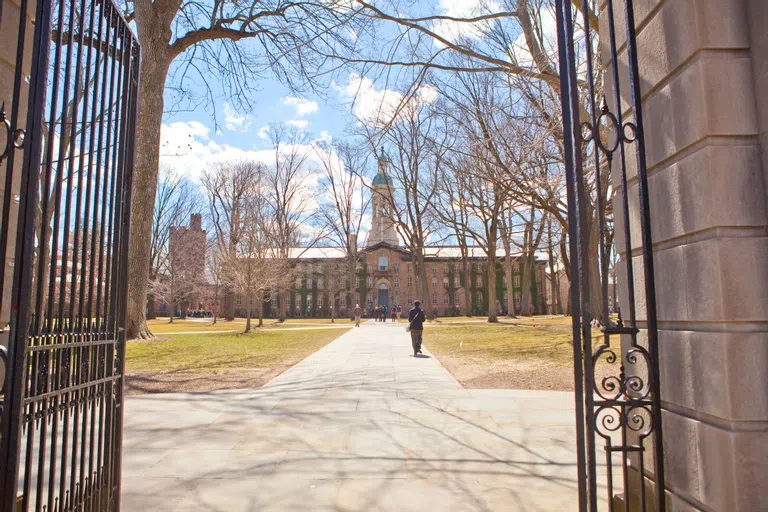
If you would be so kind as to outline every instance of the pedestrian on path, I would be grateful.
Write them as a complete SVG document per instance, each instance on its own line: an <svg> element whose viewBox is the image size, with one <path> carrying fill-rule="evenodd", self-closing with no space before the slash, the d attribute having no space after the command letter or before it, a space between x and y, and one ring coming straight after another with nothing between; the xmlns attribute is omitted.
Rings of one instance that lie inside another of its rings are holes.
<svg viewBox="0 0 768 512"><path fill-rule="evenodd" d="M423 323L426 319L424 310L420 306L420 301L416 300L414 303L414 307L410 310L408 315L409 325L409 330L411 337L412 345L414 352L414 356L423 353L421 349L423 332Z"/></svg>
<svg viewBox="0 0 768 512"><path fill-rule="evenodd" d="M358 303L356 306L354 310L355 322L355 327L360 327L360 322L362 311Z"/></svg>
<svg viewBox="0 0 768 512"><path fill-rule="evenodd" d="M401 317L402 312L402 308L400 304L398 304L396 309L397 315L397 320L399 321Z"/></svg>
<svg viewBox="0 0 768 512"><path fill-rule="evenodd" d="M387 318L387 311L388 309L386 305L383 305L381 311L381 320L382 322L386 322Z"/></svg>
<svg viewBox="0 0 768 512"><path fill-rule="evenodd" d="M397 320L397 311L396 307L393 307L391 312L391 316L392 322L396 322Z"/></svg>

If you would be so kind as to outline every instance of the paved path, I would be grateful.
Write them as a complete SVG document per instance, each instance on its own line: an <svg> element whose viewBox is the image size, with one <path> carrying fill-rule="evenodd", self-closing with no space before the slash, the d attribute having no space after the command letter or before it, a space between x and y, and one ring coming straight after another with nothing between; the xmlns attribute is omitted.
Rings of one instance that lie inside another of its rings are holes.
<svg viewBox="0 0 768 512"><path fill-rule="evenodd" d="M408 511L514 510L535 511L564 511L576 509L573 401L571 393L534 391L464 390L425 349L425 357L412 358L409 339L402 324L368 322L344 335L258 390L148 395L127 398L124 443L123 498L124 511L259 511L263 510Z"/></svg>

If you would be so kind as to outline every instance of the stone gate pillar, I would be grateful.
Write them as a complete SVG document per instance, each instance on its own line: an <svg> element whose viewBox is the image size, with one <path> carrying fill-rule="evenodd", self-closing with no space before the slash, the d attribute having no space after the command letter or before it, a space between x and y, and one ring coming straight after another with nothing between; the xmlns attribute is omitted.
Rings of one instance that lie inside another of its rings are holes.
<svg viewBox="0 0 768 512"><path fill-rule="evenodd" d="M768 187L768 3L763 0L635 0L639 61L643 100L656 276L668 510L747 511L768 510ZM636 180L630 171L632 234L634 248L640 243ZM641 257L634 255L639 325L645 317ZM625 45L619 46L619 63L625 116L629 114ZM624 41L624 0L614 0L620 44ZM605 0L601 0L601 29L607 34ZM605 66L613 66L608 48L602 48ZM616 244L625 259L623 239ZM634 153L630 153L629 168L634 169ZM617 214L617 235L623 229ZM617 175L613 186L621 186Z"/></svg>

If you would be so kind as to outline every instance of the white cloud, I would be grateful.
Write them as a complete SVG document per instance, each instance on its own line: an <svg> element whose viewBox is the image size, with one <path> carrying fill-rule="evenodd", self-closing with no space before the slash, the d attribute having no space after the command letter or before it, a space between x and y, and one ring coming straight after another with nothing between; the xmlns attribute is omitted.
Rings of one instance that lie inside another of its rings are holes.
<svg viewBox="0 0 768 512"><path fill-rule="evenodd" d="M265 140L269 138L269 125L265 125L260 128L259 129L257 135L260 139L264 139Z"/></svg>
<svg viewBox="0 0 768 512"><path fill-rule="evenodd" d="M330 144L332 141L332 137L328 131L326 130L321 130L319 137L314 140L317 142L321 142Z"/></svg>
<svg viewBox="0 0 768 512"><path fill-rule="evenodd" d="M311 113L317 112L319 109L317 102L308 100L308 99L297 97L285 97L280 100L284 104L294 107L298 116L302 117Z"/></svg>
<svg viewBox="0 0 768 512"><path fill-rule="evenodd" d="M251 126L251 120L249 116L243 115L239 115L228 103L224 103L223 107L225 119L224 118L226 128L231 131L245 131Z"/></svg>
<svg viewBox="0 0 768 512"><path fill-rule="evenodd" d="M381 125L389 123L398 113L398 109L403 108L404 96L400 92L388 89L378 89L371 79L351 73L347 85L335 87L344 99L349 102L352 113L363 123L371 125ZM427 85L419 88L413 96L408 99L408 103L432 103L437 99L438 91L433 87Z"/></svg>
<svg viewBox="0 0 768 512"><path fill-rule="evenodd" d="M273 149L255 150L245 149L225 144L219 144L210 138L211 131L208 127L197 121L177 122L162 125L160 159L162 165L166 165L171 167L195 181L199 181L202 172L217 162L244 159L248 159L270 165L274 163L275 154ZM307 166L311 169L317 169L322 168L311 144L301 145L300 150L308 153ZM267 135L268 127L262 127L258 132Z"/></svg>
<svg viewBox="0 0 768 512"><path fill-rule="evenodd" d="M294 127L300 130L305 130L309 124L309 121L305 120L296 119L290 120L289 120L284 123L289 126Z"/></svg>

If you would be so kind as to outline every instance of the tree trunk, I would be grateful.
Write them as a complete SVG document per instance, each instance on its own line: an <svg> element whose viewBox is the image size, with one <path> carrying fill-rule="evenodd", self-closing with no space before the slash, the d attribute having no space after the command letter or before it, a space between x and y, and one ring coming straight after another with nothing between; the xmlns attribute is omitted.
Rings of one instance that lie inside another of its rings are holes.
<svg viewBox="0 0 768 512"><path fill-rule="evenodd" d="M261 293L259 299L258 320L258 327L262 327L264 322L263 321L264 308L263 293Z"/></svg>
<svg viewBox="0 0 768 512"><path fill-rule="evenodd" d="M470 284L469 263L466 254L466 247L463 248L464 253L462 257L463 285L465 298L464 305L464 315L468 317L472 317L472 311L471 307L472 301L472 296Z"/></svg>
<svg viewBox="0 0 768 512"><path fill-rule="evenodd" d="M249 293L246 298L247 307L246 312L246 324L245 331L243 332L247 333L251 331L251 298Z"/></svg>
<svg viewBox="0 0 768 512"><path fill-rule="evenodd" d="M147 320L156 319L156 300L151 294L148 298L147 307L147 314L146 316Z"/></svg>
<svg viewBox="0 0 768 512"><path fill-rule="evenodd" d="M145 313L149 273L153 216L145 212L153 212L157 188L161 129L164 106L164 90L169 64L167 45L171 36L170 30L166 31L162 30L160 34L152 34L149 38L141 37L142 51L141 82L138 100L138 116L132 198L132 213L128 264L126 334L127 339L153 337L146 324ZM145 25L141 35L149 35L149 28Z"/></svg>
<svg viewBox="0 0 768 512"><path fill-rule="evenodd" d="M225 316L228 321L233 321L235 317L235 294L230 290L225 291Z"/></svg>
<svg viewBox="0 0 768 512"><path fill-rule="evenodd" d="M286 305L290 302L291 298L290 295L290 291L286 290L282 290L278 292L278 296L280 300L280 304L278 306L277 322L285 322L285 313Z"/></svg>
<svg viewBox="0 0 768 512"><path fill-rule="evenodd" d="M494 246L489 246L489 252L490 252L486 269L487 282L488 288L488 323L498 323L496 300L497 300L496 287L496 259Z"/></svg>
<svg viewBox="0 0 768 512"><path fill-rule="evenodd" d="M429 311L427 308L432 306L431 301L428 283L427 269L423 253L419 251L416 255L415 260L416 265L414 270L417 272L416 279L417 277L417 295L419 295L422 302L422 306L425 311Z"/></svg>

